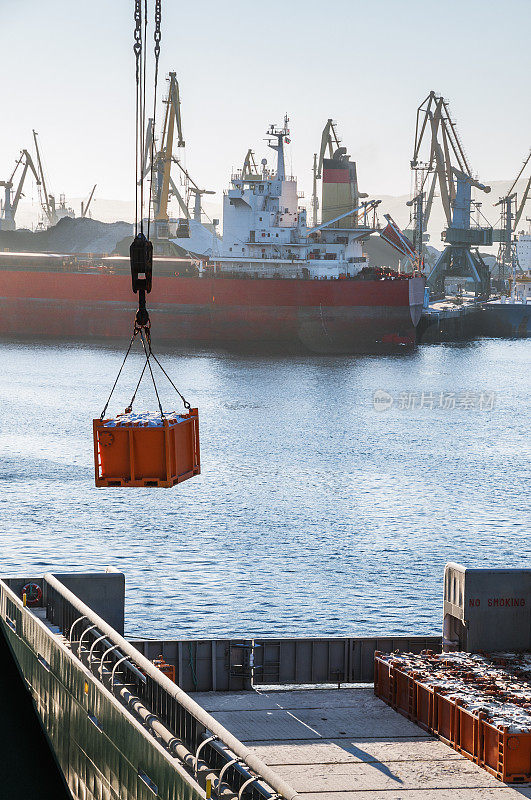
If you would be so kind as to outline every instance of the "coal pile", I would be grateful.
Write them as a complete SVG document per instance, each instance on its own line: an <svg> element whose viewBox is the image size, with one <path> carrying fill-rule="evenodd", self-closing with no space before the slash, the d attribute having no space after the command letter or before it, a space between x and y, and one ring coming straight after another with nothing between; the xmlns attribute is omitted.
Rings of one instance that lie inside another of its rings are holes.
<svg viewBox="0 0 531 800"><path fill-rule="evenodd" d="M33 232L26 229L22 229L15 231L0 231L0 249L16 252L25 252L76 253L86 253L109 254L115 252L117 243L127 237L133 237L133 225L126 222L105 223L87 218L76 218L64 217L54 226L42 231Z"/></svg>

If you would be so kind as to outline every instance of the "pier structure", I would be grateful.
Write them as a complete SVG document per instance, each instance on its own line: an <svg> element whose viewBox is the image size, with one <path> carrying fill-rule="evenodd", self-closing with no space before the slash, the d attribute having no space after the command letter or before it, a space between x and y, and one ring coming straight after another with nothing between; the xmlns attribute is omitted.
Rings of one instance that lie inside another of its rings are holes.
<svg viewBox="0 0 531 800"><path fill-rule="evenodd" d="M189 800L212 797L246 800L377 800L409 800L413 798L479 800L531 796L523 786L514 791L397 714L374 695L372 686L374 651L441 651L442 640L439 636L351 638L180 640L124 639L125 576L113 570L94 574L47 574L42 577L6 578L0 581L0 631L29 693L64 783L74 800ZM156 661L172 668L175 683L152 663Z"/></svg>

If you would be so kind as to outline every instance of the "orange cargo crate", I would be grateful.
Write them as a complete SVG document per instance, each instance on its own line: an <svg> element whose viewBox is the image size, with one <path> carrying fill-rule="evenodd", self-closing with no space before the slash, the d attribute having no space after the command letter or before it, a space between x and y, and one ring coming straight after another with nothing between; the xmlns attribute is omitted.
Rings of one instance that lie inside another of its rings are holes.
<svg viewBox="0 0 531 800"><path fill-rule="evenodd" d="M415 681L416 697L416 722L420 727L429 732L433 732L434 706L434 701L435 693L433 687L424 684L419 681Z"/></svg>
<svg viewBox="0 0 531 800"><path fill-rule="evenodd" d="M462 705L462 701L457 700L455 710L455 741L454 745L456 750L477 764L479 761L480 716Z"/></svg>
<svg viewBox="0 0 531 800"><path fill-rule="evenodd" d="M433 728L435 733L444 741L454 746L455 744L456 718L456 704L454 700L436 691L434 692L434 707Z"/></svg>
<svg viewBox="0 0 531 800"><path fill-rule="evenodd" d="M396 710L411 720L416 721L416 703L415 680L414 676L402 671L394 667L393 672L395 692L394 706Z"/></svg>
<svg viewBox="0 0 531 800"><path fill-rule="evenodd" d="M379 658L379 651L375 651L374 658L374 693L381 699L388 704L394 706L394 693L393 670L391 663L384 659Z"/></svg>
<svg viewBox="0 0 531 800"><path fill-rule="evenodd" d="M524 783L531 780L531 733L510 733L507 728L496 727L484 719L480 719L480 746L479 763L488 771L500 780L509 783Z"/></svg>
<svg viewBox="0 0 531 800"><path fill-rule="evenodd" d="M127 418L111 420L93 420L95 473L95 482L98 487L128 486L133 487L151 486L168 488L200 473L199 428L197 409L192 409L187 413L162 418L162 424L151 427L134 422L128 423Z"/></svg>
<svg viewBox="0 0 531 800"><path fill-rule="evenodd" d="M173 682L175 683L175 666L167 663L162 656L160 656L152 661L153 665L156 667Z"/></svg>

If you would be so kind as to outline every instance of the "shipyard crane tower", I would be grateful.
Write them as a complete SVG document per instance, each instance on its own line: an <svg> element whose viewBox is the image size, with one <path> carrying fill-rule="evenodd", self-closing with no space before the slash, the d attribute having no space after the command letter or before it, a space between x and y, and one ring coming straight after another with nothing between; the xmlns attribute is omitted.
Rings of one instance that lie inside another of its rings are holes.
<svg viewBox="0 0 531 800"><path fill-rule="evenodd" d="M17 161L14 169L7 181L0 181L0 186L5 189L4 202L0 201L0 230L12 231L16 229L15 217L20 199L23 195L23 188L28 171L30 169L36 180L37 186L40 186L40 180L31 156L27 150L23 149ZM23 162L23 167L17 187L13 197L12 192L15 176L19 167Z"/></svg>
<svg viewBox="0 0 531 800"><path fill-rule="evenodd" d="M422 261L424 244L436 188L438 188L448 228L441 235L446 245L428 276L428 287L438 294L444 294L446 276L462 277L464 282L472 280L477 297L488 297L490 293L490 276L489 271L477 248L492 245L492 228L473 224L471 214L473 204L472 197L472 187L488 193L491 189L474 178L446 100L432 91L417 109L415 140L411 167L415 175L414 195L410 203L413 210L412 219L412 238L414 247ZM427 157L421 158L422 146L429 141Z"/></svg>
<svg viewBox="0 0 531 800"><path fill-rule="evenodd" d="M156 252L163 252L169 248L170 222L168 207L171 196L176 198L182 216L177 220L176 238L189 238L191 214L189 208L191 196L194 195L193 216L194 221L201 222L201 197L206 194L214 194L215 192L200 188L192 179L178 157L174 154L175 140L177 148L185 148L182 124L180 92L175 72L170 72L168 78L168 96L164 101L166 108L159 148L155 146L153 119L149 120L146 133L143 160L142 179L152 172L152 198L154 222L154 244ZM171 173L173 164L179 169L184 183L184 191L180 190Z"/></svg>
<svg viewBox="0 0 531 800"><path fill-rule="evenodd" d="M349 208L358 207L361 199L369 196L365 193L359 193L356 162L352 161L347 154L347 149L341 145L337 130L337 124L333 119L328 119L322 132L319 154L314 154L313 167L312 216L314 228L316 226L318 210L320 206L317 191L317 181L322 180L321 222L328 222L345 211ZM357 217L353 217L343 223L345 227L358 227Z"/></svg>
<svg viewBox="0 0 531 800"><path fill-rule="evenodd" d="M501 227L493 230L493 242L500 242L497 256L498 278L500 285L499 289L504 289L505 281L511 277L515 279L517 271L522 271L519 264L515 234L523 214L531 190L531 173L529 177L519 203L516 188L518 182L531 162L531 149L519 172L505 196L500 198L493 206L501 206Z"/></svg>

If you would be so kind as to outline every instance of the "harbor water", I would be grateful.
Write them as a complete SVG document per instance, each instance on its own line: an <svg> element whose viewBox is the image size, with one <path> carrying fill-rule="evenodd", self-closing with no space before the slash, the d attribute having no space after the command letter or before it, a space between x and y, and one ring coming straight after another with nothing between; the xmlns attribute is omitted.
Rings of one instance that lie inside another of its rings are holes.
<svg viewBox="0 0 531 800"><path fill-rule="evenodd" d="M0 384L0 574L42 575L45 571L99 570L110 564L125 572L127 581L126 632L128 636L191 638L226 636L318 636L439 633L441 620L443 566L450 559L471 566L528 566L531 549L529 494L529 351L527 341L485 340L464 345L425 345L410 353L364 357L251 355L164 352L164 364L188 400L200 410L202 474L173 489L95 489L93 467L92 418L99 415L124 355L122 349L109 345L1 342L3 378ZM143 363L139 353L130 359L109 410L115 414L127 405ZM157 411L154 393L146 381L135 402L135 411ZM161 377L164 409L181 411L179 399Z"/></svg>

